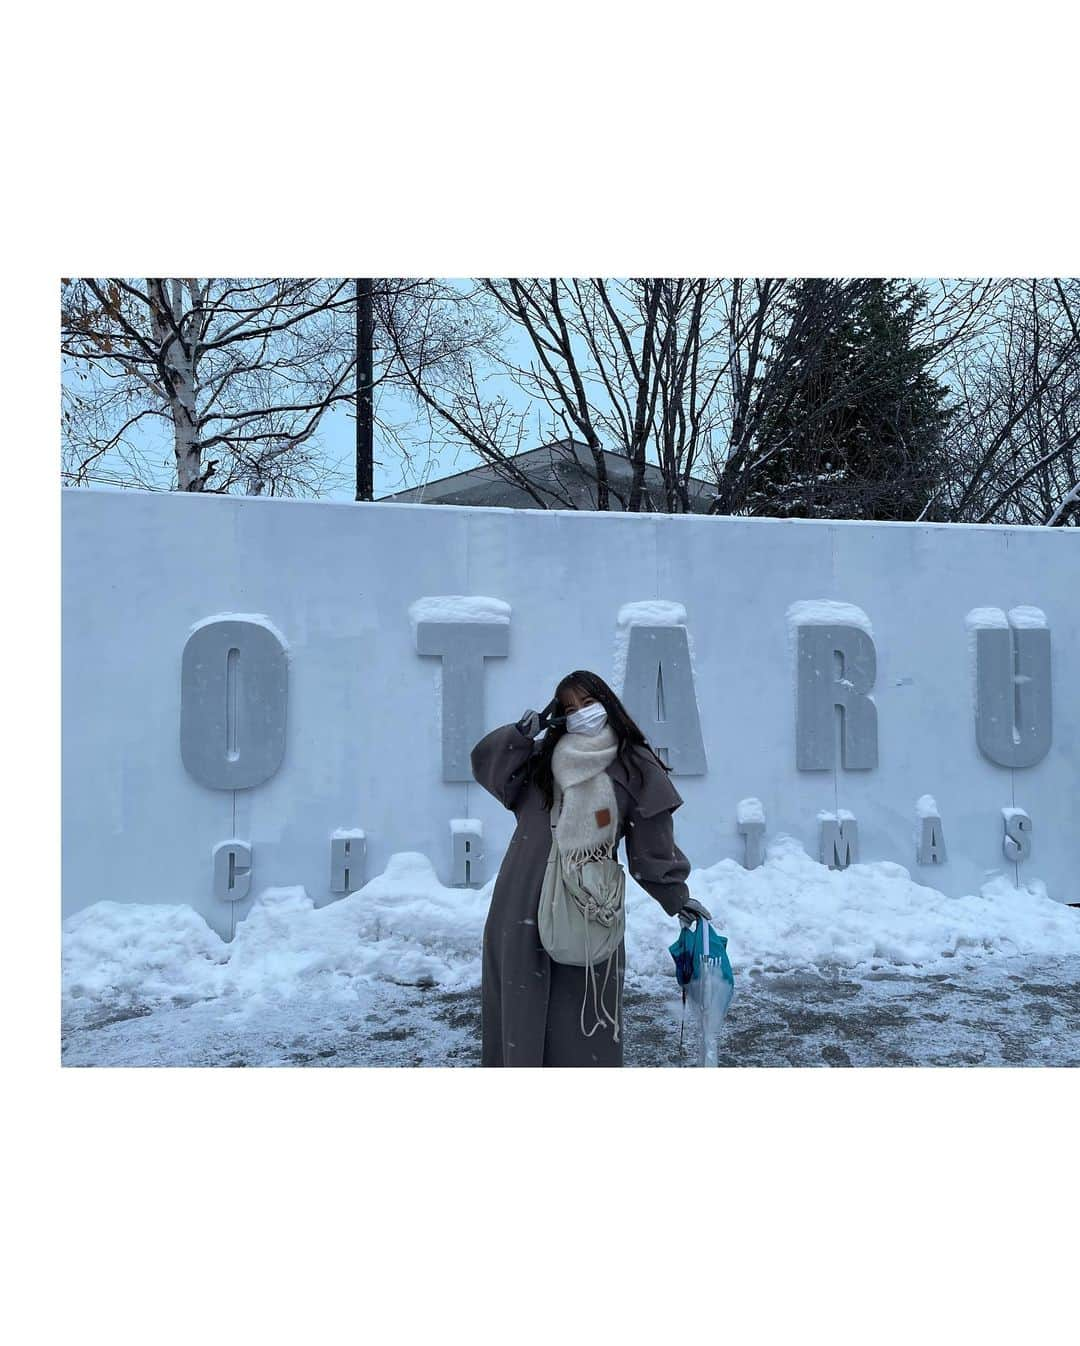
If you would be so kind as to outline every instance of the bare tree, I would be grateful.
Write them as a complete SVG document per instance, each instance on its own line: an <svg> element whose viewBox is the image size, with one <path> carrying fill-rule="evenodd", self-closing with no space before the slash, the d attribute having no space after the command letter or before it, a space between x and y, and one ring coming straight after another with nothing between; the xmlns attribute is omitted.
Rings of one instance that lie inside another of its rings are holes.
<svg viewBox="0 0 1080 1346"><path fill-rule="evenodd" d="M400 460L403 485L407 475L422 480L437 465L442 448L468 446L515 483L530 490L528 478L511 461L526 436L522 417L515 415L506 398L482 388L485 369L497 361L503 322L485 301L482 291L474 282L428 279L376 282L373 299L377 365L375 384L397 397L388 398L398 413L386 410L375 418L382 440ZM426 462L417 465L419 453L426 452Z"/></svg>
<svg viewBox="0 0 1080 1346"><path fill-rule="evenodd" d="M610 509L613 495L624 509L688 510L689 482L695 464L703 460L723 417L721 377L728 358L718 301L722 281L702 279L509 279L480 280L477 292L518 342L498 344L491 329L484 344L475 348L520 396L517 401L505 390L489 391L490 376L471 359L441 368L435 378L426 348L397 343L397 355L416 398L450 435L469 445L500 477L521 487L540 507L576 508L575 500L555 483L543 487L527 477L512 461L535 417L563 444L584 443L590 455L596 509ZM622 491L609 480L604 451L622 454L631 465L629 488ZM646 487L645 471L650 449L662 474L663 495L655 500Z"/></svg>
<svg viewBox="0 0 1080 1346"><path fill-rule="evenodd" d="M164 429L172 450L174 489L223 493L238 485L250 492L289 494L321 490L328 474L312 442L324 414L334 403L351 398L355 353L351 338L354 292L346 279L130 278L70 279L62 287L62 351L67 364L63 408L65 479L79 485L110 465L121 481L153 487L161 481L149 458Z"/></svg>
<svg viewBox="0 0 1080 1346"><path fill-rule="evenodd" d="M1080 281L1036 279L1010 282L999 298L994 326L984 329L977 341L957 349L951 374L960 395L960 410L946 439L947 467L940 485L924 511L925 517L956 521L1062 525L1080 522Z"/></svg>

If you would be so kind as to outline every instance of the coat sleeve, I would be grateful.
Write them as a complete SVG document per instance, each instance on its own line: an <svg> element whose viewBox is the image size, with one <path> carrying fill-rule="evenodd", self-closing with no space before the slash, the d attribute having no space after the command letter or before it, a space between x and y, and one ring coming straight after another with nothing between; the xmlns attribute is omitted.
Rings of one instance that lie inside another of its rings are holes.
<svg viewBox="0 0 1080 1346"><path fill-rule="evenodd" d="M537 745L513 723L493 729L473 747L471 753L471 767L474 779L507 808L515 811L521 800L526 779L526 767Z"/></svg>
<svg viewBox="0 0 1080 1346"><path fill-rule="evenodd" d="M676 915L690 896L686 881L691 869L691 863L674 840L673 813L684 802L666 773L654 763L651 770L645 765L645 780L639 789L628 815L625 836L629 871L634 880L672 916Z"/></svg>

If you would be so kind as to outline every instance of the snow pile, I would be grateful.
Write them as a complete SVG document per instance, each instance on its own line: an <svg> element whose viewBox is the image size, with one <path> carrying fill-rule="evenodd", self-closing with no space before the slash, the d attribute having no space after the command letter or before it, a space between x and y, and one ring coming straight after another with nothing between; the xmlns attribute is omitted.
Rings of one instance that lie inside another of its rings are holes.
<svg viewBox="0 0 1080 1346"><path fill-rule="evenodd" d="M374 979L402 984L465 987L479 984L481 938L494 882L481 889L444 888L425 854L404 852L393 855L384 873L347 897L317 909L302 885L262 889L231 943L224 942L188 906L99 902L64 922L63 977L66 1008L90 1008L94 1003L147 1004L169 1000L192 1001L219 996L236 997L246 1017L265 1004L302 996L355 1002L359 984Z"/></svg>
<svg viewBox="0 0 1080 1346"><path fill-rule="evenodd" d="M799 967L926 968L951 957L1025 953L1040 955L1080 954L1080 913L1050 898L1037 878L1018 888L1003 874L983 885L979 894L953 898L913 880L905 867L887 860L851 865L846 870L831 870L812 859L795 839L781 834L768 845L764 865L749 872L731 858L690 874L689 890L713 915L713 927L729 938L729 954L736 972L785 970ZM628 903L628 965L642 975L669 974L671 958L659 952L673 924L636 889Z"/></svg>
<svg viewBox="0 0 1080 1346"><path fill-rule="evenodd" d="M495 879L480 889L445 888L425 854L404 852L393 855L384 873L341 900L317 909L302 887L268 888L260 893L231 944L225 944L190 907L100 902L64 922L64 993L68 1010L104 1003L148 1004L170 1000L185 1002L224 996L241 1018L298 996L354 1004L373 980L463 989L479 986L481 939ZM730 858L691 873L689 889L712 913L714 927L729 938L729 953L737 973L805 968L927 968L949 958L1021 953L1056 956L1080 954L1080 913L1050 899L1037 879L1018 889L1005 875L994 878L975 896L952 898L917 883L901 865L879 860L835 872L814 861L792 837L780 835L768 847L764 864L751 872ZM678 924L627 876L627 958L630 983L674 975L668 947L678 935Z"/></svg>
<svg viewBox="0 0 1080 1346"><path fill-rule="evenodd" d="M374 979L410 985L466 986L479 983L479 943L491 894L478 890L443 887L425 855L404 851L393 856L385 872L342 900L317 909L302 886L263 890L244 921L239 923L232 945L223 945L228 961L219 971L219 994L240 996L248 1006L256 1007L265 999L282 1000L297 994L342 1002L355 1000L358 980Z"/></svg>
<svg viewBox="0 0 1080 1346"><path fill-rule="evenodd" d="M218 965L227 958L229 948L192 907L185 905L159 905L124 903L104 899L80 911L63 922L63 971L65 1000L128 1004L179 999L197 1000L218 994Z"/></svg>

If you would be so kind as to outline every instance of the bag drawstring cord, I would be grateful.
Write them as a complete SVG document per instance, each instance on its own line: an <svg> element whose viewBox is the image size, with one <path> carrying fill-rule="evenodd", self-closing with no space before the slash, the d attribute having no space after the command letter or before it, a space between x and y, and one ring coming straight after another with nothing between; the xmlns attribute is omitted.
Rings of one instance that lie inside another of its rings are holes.
<svg viewBox="0 0 1080 1346"><path fill-rule="evenodd" d="M605 1025L605 1020L613 1027L613 1042L619 1042L619 1026L618 1022L619 1008L618 946L612 951L607 961L604 981L599 994L599 1006L597 1003L596 974L589 947L589 919L586 911L585 923L586 962L584 968L585 977L583 999L579 1020L582 1033L587 1037L593 1036L597 1030ZM611 968L612 958L616 961L615 999L615 1018L611 1016L604 1002L604 998ZM588 996L590 978L592 983L594 1014L595 1022L592 1028L587 1030L585 1026L585 1012Z"/></svg>

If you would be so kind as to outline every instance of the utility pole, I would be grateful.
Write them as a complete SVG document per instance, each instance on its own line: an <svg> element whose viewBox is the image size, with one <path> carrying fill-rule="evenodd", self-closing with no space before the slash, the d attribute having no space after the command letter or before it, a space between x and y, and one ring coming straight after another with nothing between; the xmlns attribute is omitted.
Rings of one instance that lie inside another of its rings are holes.
<svg viewBox="0 0 1080 1346"><path fill-rule="evenodd" d="M372 277L355 280L356 291L356 501L373 501L373 322Z"/></svg>

